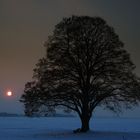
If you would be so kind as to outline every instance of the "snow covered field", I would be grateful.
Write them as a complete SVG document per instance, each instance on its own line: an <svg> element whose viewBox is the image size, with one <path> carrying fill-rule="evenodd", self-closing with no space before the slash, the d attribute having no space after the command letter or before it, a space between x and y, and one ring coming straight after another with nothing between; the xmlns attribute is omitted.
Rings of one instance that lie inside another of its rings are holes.
<svg viewBox="0 0 140 140"><path fill-rule="evenodd" d="M91 121L91 131L85 134L74 134L73 135L72 130L77 128L80 127L80 122L78 118L74 117L60 117L36 118L16 117L0 117L0 140L140 140L140 119L131 119L101 118L93 118Z"/></svg>

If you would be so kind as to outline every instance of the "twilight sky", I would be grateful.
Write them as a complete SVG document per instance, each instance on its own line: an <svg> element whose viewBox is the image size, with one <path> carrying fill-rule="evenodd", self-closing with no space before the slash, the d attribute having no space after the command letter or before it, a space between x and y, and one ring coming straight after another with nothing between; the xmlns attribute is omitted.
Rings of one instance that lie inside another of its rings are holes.
<svg viewBox="0 0 140 140"><path fill-rule="evenodd" d="M99 16L105 19L110 26L113 26L116 32L120 37L121 40L125 43L125 47L131 55L132 60L137 65L136 72L140 77L140 39L140 2L139 0L0 0L0 112L8 112L23 113L22 104L18 101L20 97L23 92L24 86L26 82L31 80L33 72L33 69L38 59L45 55L45 49L42 44L47 40L48 35L52 34L54 27L63 17L67 17L73 15L78 15ZM140 109L137 108L133 111L124 112L130 117L132 114L136 117L140 117ZM8 89L12 89L14 96L12 97L6 97L5 93Z"/></svg>

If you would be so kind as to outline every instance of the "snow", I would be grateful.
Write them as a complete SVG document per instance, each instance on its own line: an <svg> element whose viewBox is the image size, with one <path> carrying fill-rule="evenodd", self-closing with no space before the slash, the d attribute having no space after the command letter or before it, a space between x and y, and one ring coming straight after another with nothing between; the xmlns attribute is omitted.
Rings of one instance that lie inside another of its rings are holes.
<svg viewBox="0 0 140 140"><path fill-rule="evenodd" d="M93 118L90 123L91 131L87 133L77 134L75 134L71 131L73 130L79 127L80 127L80 121L78 118L74 117L58 117L38 118L17 117L0 117L0 140L140 140L140 119L136 119L116 118Z"/></svg>

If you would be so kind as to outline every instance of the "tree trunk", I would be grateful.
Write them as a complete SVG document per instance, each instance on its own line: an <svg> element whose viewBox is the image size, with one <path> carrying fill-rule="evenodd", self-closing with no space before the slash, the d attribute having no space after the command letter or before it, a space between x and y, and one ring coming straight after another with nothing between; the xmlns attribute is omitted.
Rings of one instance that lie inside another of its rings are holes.
<svg viewBox="0 0 140 140"><path fill-rule="evenodd" d="M80 117L81 121L81 127L80 132L86 132L90 130L89 122L90 122L91 115L88 109L84 109Z"/></svg>
<svg viewBox="0 0 140 140"><path fill-rule="evenodd" d="M82 116L81 119L81 123L82 123L80 131L82 132L86 132L90 130L89 124L90 118L90 117L86 115L87 116Z"/></svg>
<svg viewBox="0 0 140 140"><path fill-rule="evenodd" d="M89 116L87 112L87 114L84 112L85 113L80 115L81 124L81 128L79 128L73 131L75 133L81 133L79 132L84 133L90 130L89 124L91 116L90 114Z"/></svg>

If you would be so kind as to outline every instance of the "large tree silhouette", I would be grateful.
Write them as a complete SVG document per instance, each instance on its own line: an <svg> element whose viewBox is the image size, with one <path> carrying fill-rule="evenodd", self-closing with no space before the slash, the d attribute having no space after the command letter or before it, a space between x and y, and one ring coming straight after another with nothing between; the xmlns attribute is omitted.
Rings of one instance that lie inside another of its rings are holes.
<svg viewBox="0 0 140 140"><path fill-rule="evenodd" d="M25 111L28 116L38 111L41 106L51 107L53 108L58 107L64 107L77 112L81 120L81 127L78 132L85 132L89 130L89 122L91 117L94 110L97 106L103 106L109 109L114 111L118 111L125 107L129 108L137 104L140 99L139 89L139 78L132 72L135 68L134 64L131 61L128 53L124 48L122 43L112 27L108 26L106 22L102 19L98 17L78 16L73 16L69 18L64 18L60 23L56 25L52 37L51 35L45 45L47 49L47 57L39 60L39 61L34 70L34 82L27 83L25 89L25 93L22 95L21 100L25 105Z"/></svg>

